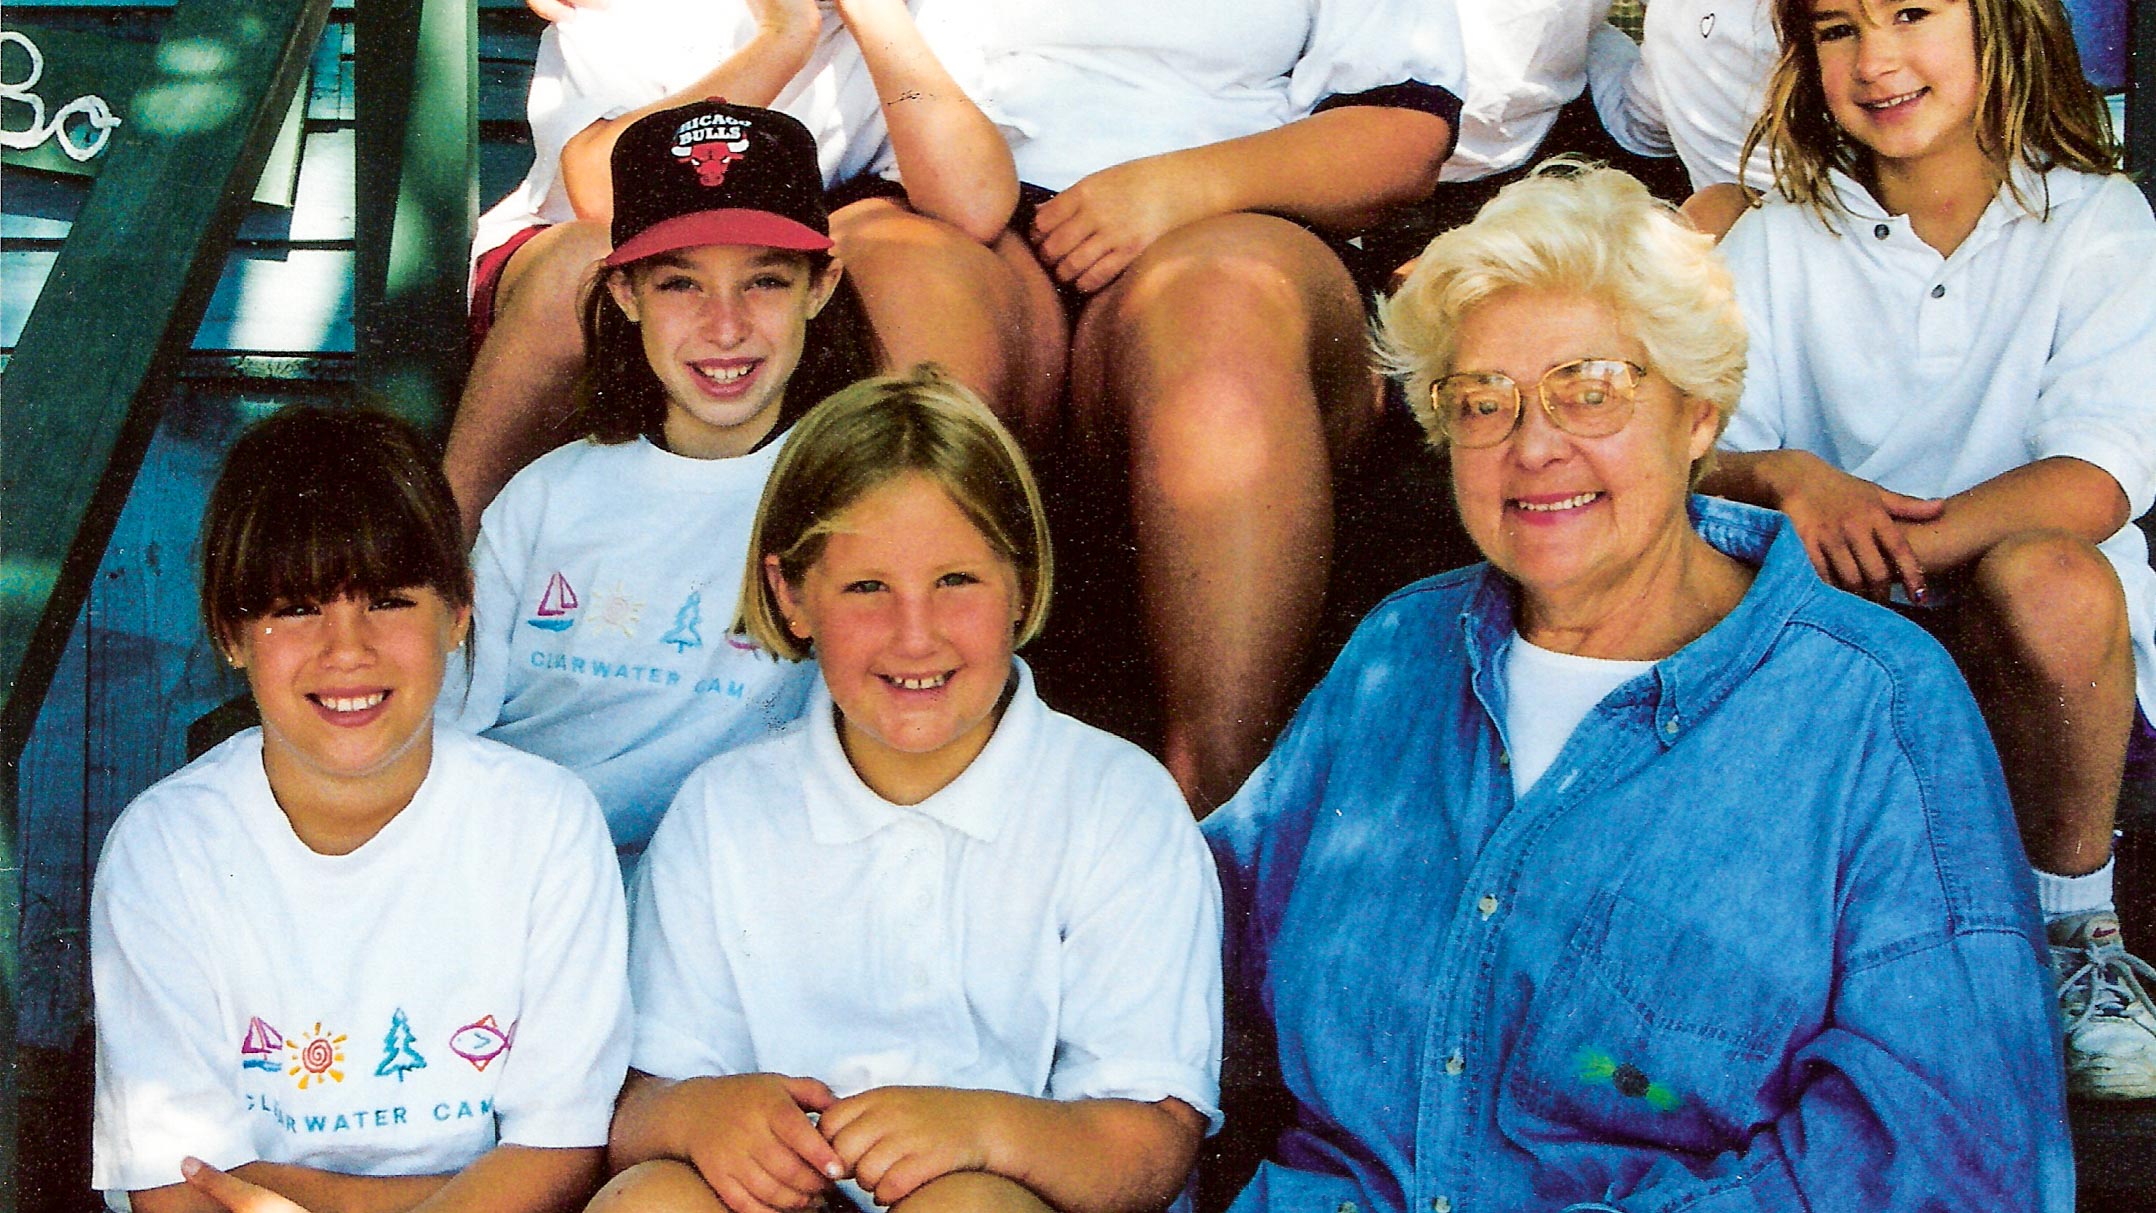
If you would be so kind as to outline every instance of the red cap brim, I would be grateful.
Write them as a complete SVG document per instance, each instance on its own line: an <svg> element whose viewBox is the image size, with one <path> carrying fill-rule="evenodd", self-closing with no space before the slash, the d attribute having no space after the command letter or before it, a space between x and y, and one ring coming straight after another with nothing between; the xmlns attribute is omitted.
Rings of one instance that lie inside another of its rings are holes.
<svg viewBox="0 0 2156 1213"><path fill-rule="evenodd" d="M655 224L620 244L603 262L611 268L663 253L707 245L759 246L802 251L822 251L833 247L832 239L797 221L766 211L746 209L721 209L680 215Z"/></svg>

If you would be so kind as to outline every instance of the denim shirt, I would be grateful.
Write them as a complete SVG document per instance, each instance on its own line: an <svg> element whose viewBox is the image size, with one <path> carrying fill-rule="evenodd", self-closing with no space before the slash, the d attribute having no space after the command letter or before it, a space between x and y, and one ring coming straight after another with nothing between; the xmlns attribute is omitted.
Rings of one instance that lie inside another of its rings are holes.
<svg viewBox="0 0 2156 1213"><path fill-rule="evenodd" d="M1225 886L1230 1014L1270 1038L1294 1116L1233 1211L1496 1213L1507 1210L2071 1210L2073 1185L2059 1041L2032 887L1989 736L1954 665L1915 625L1819 582L1795 533L1780 514L1694 497L1690 517L1703 539L1758 571L1742 602L1712 630L1600 701L1528 794L1516 800L1506 765L1504 650L1514 630L1512 582L1482 565L1404 588L1372 613L1237 799L1204 824Z"/></svg>

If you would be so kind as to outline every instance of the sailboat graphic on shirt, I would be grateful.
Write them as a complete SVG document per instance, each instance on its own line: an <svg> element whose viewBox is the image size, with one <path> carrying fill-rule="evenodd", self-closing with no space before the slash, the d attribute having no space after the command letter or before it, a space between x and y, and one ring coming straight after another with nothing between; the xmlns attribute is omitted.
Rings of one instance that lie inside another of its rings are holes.
<svg viewBox="0 0 2156 1213"><path fill-rule="evenodd" d="M283 1065L275 1057L286 1043L278 1030L258 1017L251 1017L240 1048L243 1067L277 1072Z"/></svg>
<svg viewBox="0 0 2156 1213"><path fill-rule="evenodd" d="M544 630L558 632L567 630L574 626L580 602L573 588L560 572L556 571L551 575L533 617L526 618L529 625Z"/></svg>

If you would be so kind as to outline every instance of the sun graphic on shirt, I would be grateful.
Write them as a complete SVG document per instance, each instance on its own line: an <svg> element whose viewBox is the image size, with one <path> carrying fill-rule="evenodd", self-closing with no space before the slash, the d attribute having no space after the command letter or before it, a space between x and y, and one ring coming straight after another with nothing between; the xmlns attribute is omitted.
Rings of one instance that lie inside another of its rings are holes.
<svg viewBox="0 0 2156 1213"><path fill-rule="evenodd" d="M286 1039L285 1048L290 1062L285 1073L296 1078L299 1089L304 1090L312 1083L328 1079L341 1083L344 1079L343 1070L336 1068L346 1060L342 1046L347 1038L344 1034L331 1035L325 1032L320 1022L316 1022L303 1039Z"/></svg>
<svg viewBox="0 0 2156 1213"><path fill-rule="evenodd" d="M634 638L646 603L629 596L624 585L618 580L615 585L596 594L592 606L587 609L586 618L592 621L590 626L610 628L629 638Z"/></svg>

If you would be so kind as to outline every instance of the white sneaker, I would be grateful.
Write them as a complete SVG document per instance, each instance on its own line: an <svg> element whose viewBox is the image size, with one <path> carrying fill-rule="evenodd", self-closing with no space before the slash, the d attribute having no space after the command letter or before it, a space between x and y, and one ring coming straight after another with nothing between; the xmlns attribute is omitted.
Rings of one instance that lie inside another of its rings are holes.
<svg viewBox="0 0 2156 1213"><path fill-rule="evenodd" d="M2080 1098L2120 1100L2156 1098L2156 997L2156 968L2126 951L2115 912L2099 911L2062 918L2048 926L2049 950L2064 1027L2068 1094Z"/></svg>

